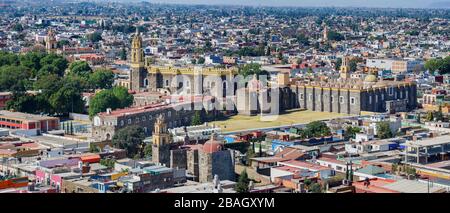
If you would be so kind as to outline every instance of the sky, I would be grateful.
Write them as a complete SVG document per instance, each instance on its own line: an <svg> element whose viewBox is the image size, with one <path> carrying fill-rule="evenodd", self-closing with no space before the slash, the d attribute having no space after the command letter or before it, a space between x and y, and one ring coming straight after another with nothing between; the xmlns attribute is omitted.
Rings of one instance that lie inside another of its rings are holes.
<svg viewBox="0 0 450 213"><path fill-rule="evenodd" d="M404 7L411 8L448 7L450 7L450 0L147 0L154 3L170 3L193 4L202 4L241 5L268 6L294 6L317 7L330 7L334 6L339 7L373 7L406 8Z"/></svg>

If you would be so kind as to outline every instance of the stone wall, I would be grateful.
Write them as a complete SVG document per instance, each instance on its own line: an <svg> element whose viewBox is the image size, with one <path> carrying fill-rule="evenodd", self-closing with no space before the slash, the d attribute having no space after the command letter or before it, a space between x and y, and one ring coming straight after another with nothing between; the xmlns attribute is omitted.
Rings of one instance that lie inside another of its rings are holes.
<svg viewBox="0 0 450 213"><path fill-rule="evenodd" d="M228 180L235 181L234 164L235 164L234 157L234 151L232 150L225 150L218 152L212 153L212 160L211 158L212 168L211 173L213 177L217 174L218 175L220 180Z"/></svg>
<svg viewBox="0 0 450 213"><path fill-rule="evenodd" d="M212 155L208 153L205 153L201 151L199 151L199 182L203 183L207 182L211 182L213 180L212 167Z"/></svg>
<svg viewBox="0 0 450 213"><path fill-rule="evenodd" d="M186 149L177 149L175 150L170 150L170 167L172 168L187 169L187 153Z"/></svg>
<svg viewBox="0 0 450 213"><path fill-rule="evenodd" d="M199 151L197 150L188 150L187 153L187 173L191 175L195 176L194 181L198 181L199 175Z"/></svg>
<svg viewBox="0 0 450 213"><path fill-rule="evenodd" d="M170 165L171 158L170 145L168 144L157 146L159 145L153 144L152 151L152 160L153 162L157 162L162 164L165 166L169 167Z"/></svg>

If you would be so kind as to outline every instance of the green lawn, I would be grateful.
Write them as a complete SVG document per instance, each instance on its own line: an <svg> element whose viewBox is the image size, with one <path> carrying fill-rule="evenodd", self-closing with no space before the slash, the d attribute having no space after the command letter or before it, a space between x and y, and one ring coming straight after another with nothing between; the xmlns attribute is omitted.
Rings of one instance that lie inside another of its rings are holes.
<svg viewBox="0 0 450 213"><path fill-rule="evenodd" d="M346 114L331 113L327 112L318 112L306 110L306 111L298 111L289 111L284 114L278 116L276 120L268 121L261 120L261 116L251 116L239 115L233 116L226 120L213 122L212 123L222 128L223 133L257 128L264 128L281 126L286 125L290 125L302 123L308 123L312 121L319 120L329 119L350 116Z"/></svg>

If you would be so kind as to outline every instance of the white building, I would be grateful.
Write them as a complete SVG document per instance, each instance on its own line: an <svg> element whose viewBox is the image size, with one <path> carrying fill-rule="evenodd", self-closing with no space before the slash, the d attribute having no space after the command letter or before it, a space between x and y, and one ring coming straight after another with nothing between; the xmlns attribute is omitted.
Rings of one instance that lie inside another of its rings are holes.
<svg viewBox="0 0 450 213"><path fill-rule="evenodd" d="M394 73L396 73L413 72L416 67L423 68L423 62L418 60L412 59L367 59L366 62L366 66L370 68L375 68L383 70L390 70Z"/></svg>
<svg viewBox="0 0 450 213"><path fill-rule="evenodd" d="M168 131L172 134L173 140L173 142L181 142L185 141L186 133L190 141L199 141L206 140L210 139L212 134L214 133L219 136L221 132L221 128L213 126L209 126L208 124L203 124L205 125L194 126L182 127L170 129Z"/></svg>

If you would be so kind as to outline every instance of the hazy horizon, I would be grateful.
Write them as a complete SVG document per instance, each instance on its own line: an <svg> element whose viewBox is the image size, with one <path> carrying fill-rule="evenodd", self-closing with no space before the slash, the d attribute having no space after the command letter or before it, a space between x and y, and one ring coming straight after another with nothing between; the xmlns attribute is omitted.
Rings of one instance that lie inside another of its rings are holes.
<svg viewBox="0 0 450 213"><path fill-rule="evenodd" d="M217 5L234 5L257 6L282 6L315 7L361 7L396 8L418 8L443 7L450 8L450 0L225 0L227 1L219 0L135 0L138 1L146 1L154 3L184 4L194 4Z"/></svg>

